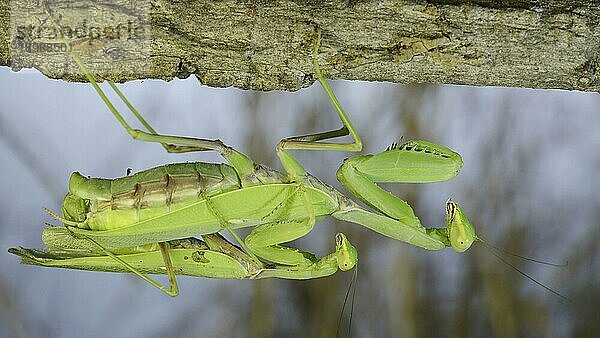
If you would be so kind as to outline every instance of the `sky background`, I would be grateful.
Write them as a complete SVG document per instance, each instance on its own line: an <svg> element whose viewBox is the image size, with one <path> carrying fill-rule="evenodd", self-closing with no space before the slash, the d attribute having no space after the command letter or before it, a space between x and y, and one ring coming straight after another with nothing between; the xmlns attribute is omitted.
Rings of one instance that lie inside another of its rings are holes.
<svg viewBox="0 0 600 338"><path fill-rule="evenodd" d="M490 333L495 336L589 336L600 330L600 318L596 308L600 301L600 179L600 94L565 91L451 86L407 86L379 83L332 81L334 90L363 139L365 153L379 152L400 139L424 139L445 145L463 155L464 167L455 179L442 183L415 185L388 184L385 188L409 201L425 226L443 226L445 201L450 196L464 208L482 238L507 250L546 261L569 264L565 267L553 268L509 258L512 264L571 300L565 301L520 275L478 244L461 255L449 249L432 253L382 236L359 226L330 220L321 221L310 234L292 244L323 256L333 250L335 232L344 231L359 250L359 269L351 332L356 337L417 336L479 336ZM311 281L258 280L215 280L180 276L180 297L171 299L133 275L63 270L20 265L18 259L5 251L11 246L42 247L41 228L52 219L42 211L42 206L59 211L71 171L98 177L124 177L128 168L138 171L166 163L190 161L223 162L217 154L204 153L180 155L166 154L160 146L131 140L88 84L76 84L47 79L35 71L12 72L0 67L0 153L2 176L0 183L0 252L0 336L45 337L159 336L204 337L334 336L351 272ZM338 128L340 123L324 92L317 84L294 93L207 88L192 78L186 80L133 82L120 86L130 100L160 133L220 139L259 162L281 169L273 148L283 137ZM334 174L348 152L293 152L312 174L340 189ZM347 332L349 315L345 313L340 329Z"/></svg>

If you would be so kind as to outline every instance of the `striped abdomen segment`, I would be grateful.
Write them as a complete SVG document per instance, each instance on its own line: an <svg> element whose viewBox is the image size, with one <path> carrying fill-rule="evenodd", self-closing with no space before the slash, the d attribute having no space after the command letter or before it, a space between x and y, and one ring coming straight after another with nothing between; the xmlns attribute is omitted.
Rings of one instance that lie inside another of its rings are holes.
<svg viewBox="0 0 600 338"><path fill-rule="evenodd" d="M153 168L128 176L114 179L94 178L87 178L76 172L72 174L69 185L69 192L63 203L63 213L66 218L82 223L81 227L96 230L104 230L128 225L172 210L197 201L204 195L209 196L240 188L239 179L233 168L225 164L199 163L176 163Z"/></svg>

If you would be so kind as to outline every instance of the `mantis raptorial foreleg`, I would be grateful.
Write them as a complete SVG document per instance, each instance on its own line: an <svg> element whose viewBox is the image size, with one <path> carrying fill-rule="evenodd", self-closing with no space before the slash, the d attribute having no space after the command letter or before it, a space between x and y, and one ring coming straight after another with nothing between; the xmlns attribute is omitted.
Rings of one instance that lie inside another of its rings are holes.
<svg viewBox="0 0 600 338"><path fill-rule="evenodd" d="M411 207L403 200L379 187L376 183L395 182L408 183L445 181L455 176L463 165L459 155L445 147L423 141L410 141L395 149L374 155L355 156L344 161L337 173L338 179L343 186L367 204L389 216L385 219L361 208L349 208L332 214L336 218L361 224L386 236L431 250L440 250L450 245L456 252L461 252L469 248L475 239L474 228L461 208L449 198L446 204L446 227L426 229L415 215Z"/></svg>
<svg viewBox="0 0 600 338"><path fill-rule="evenodd" d="M261 263L256 256L273 263L306 268L318 262L317 258L312 254L305 251L280 245L280 243L289 242L302 237L312 230L316 221L313 205L309 200L303 185L300 183L297 189L281 203L286 204L299 194L303 199L303 204L306 210L308 217L297 220L292 219L265 223L256 226L243 242L239 238L231 229L229 222L212 202L208 196L204 196L211 211L219 221L223 228L227 229L259 266Z"/></svg>
<svg viewBox="0 0 600 338"><path fill-rule="evenodd" d="M336 251L307 266L296 266L292 267L282 266L276 266L271 269L266 269L260 272L255 278L267 278L271 277L293 279L305 279L322 277L330 275L334 273L338 270L346 271L355 267L357 260L357 252L353 245L349 242L344 234L338 233L336 236Z"/></svg>
<svg viewBox="0 0 600 338"><path fill-rule="evenodd" d="M304 251L295 248L279 245L279 243L288 242L302 237L312 230L314 223L311 224L307 218L302 220L291 220L271 223L260 225L254 228L250 234L246 237L245 241L251 251L260 257L274 263L295 266L308 266L314 264L317 260L315 256Z"/></svg>
<svg viewBox="0 0 600 338"><path fill-rule="evenodd" d="M278 245L281 243L289 242L302 237L311 231L314 226L314 219L312 222L309 218L298 220L289 220L272 222L256 226L246 238L245 241L252 252L265 259L274 263L290 265L306 265L314 263L316 259L313 254L307 255L302 251L297 249Z"/></svg>
<svg viewBox="0 0 600 338"><path fill-rule="evenodd" d="M360 224L389 237L417 245L430 250L439 250L451 245L456 251L461 252L469 248L475 239L473 227L458 205L449 200L447 204L447 220L445 228L433 228L427 229L421 224L408 203L379 187L376 183L389 182L422 183L443 181L454 177L463 165L460 155L445 147L425 141L411 141L378 154L373 155L357 156L347 159L337 172L338 179L343 186L366 203L389 217L384 217L358 207L348 207L333 214L336 218ZM319 31L314 52L314 69L317 78L325 90L343 123L343 127L338 130L289 138L281 141L277 148L277 153L286 171L300 182L306 174L301 164L287 151L292 149L307 150L331 150L358 151L362 150L362 142L319 68L317 57L321 36ZM352 135L354 141L350 143L321 142L330 138L348 135Z"/></svg>

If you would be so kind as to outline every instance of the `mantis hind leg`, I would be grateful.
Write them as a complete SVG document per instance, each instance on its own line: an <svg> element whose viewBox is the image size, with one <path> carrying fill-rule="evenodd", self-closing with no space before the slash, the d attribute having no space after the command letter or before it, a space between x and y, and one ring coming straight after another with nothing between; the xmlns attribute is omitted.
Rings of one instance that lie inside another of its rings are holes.
<svg viewBox="0 0 600 338"><path fill-rule="evenodd" d="M93 239L81 234L76 234L69 228L71 225L65 223L65 227L70 235L76 238L81 238L90 242L95 247L107 256L114 260L119 264L145 281L149 283L158 289L164 292L171 297L175 297L179 294L179 290L170 256L168 251L170 246L165 242L158 242L159 246L164 263L165 270L170 284L168 290L167 288L144 274L136 268L105 248Z"/></svg>
<svg viewBox="0 0 600 338"><path fill-rule="evenodd" d="M68 52L77 64L86 77L107 107L132 138L140 141L160 143L167 152L172 153L178 153L198 151L217 151L234 167L242 179L243 178L253 173L254 163L245 155L224 144L219 140L212 140L208 139L184 137L158 134L151 126L133 106L126 98L113 82L108 81L110 86L126 105L140 123L145 127L147 131L132 128L120 112L119 112L100 87L92 74L87 68L80 57L72 51L70 43L65 37L60 27L50 12L46 5L45 8L66 47Z"/></svg>
<svg viewBox="0 0 600 338"><path fill-rule="evenodd" d="M119 90L115 84L109 81L111 87L128 107L137 119L148 131L132 128L122 115L111 102L96 82L92 74L88 71L78 55L72 53L72 56L75 60L108 108L133 139L148 142L160 143L167 152L172 153L179 153L199 151L216 151L228 161L235 169L242 180L247 176L253 174L254 162L245 155L226 145L221 141L217 139L215 140L158 134L126 98L124 94Z"/></svg>
<svg viewBox="0 0 600 338"><path fill-rule="evenodd" d="M116 261L130 271L155 287L164 292L171 297L175 297L179 294L179 290L173 267L168 250L168 244L164 242L159 242L159 247L165 264L165 268L169 282L169 289L144 274L130 264L108 250L107 250L91 238L86 238L95 246L108 256Z"/></svg>

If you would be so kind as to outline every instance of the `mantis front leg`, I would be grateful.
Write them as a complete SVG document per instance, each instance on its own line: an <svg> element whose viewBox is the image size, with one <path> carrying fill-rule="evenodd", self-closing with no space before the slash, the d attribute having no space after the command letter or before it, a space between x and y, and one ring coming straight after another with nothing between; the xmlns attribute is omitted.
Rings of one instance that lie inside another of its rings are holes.
<svg viewBox="0 0 600 338"><path fill-rule="evenodd" d="M460 207L449 199L446 205L446 228L424 228L410 206L403 200L380 188L376 183L390 182L413 183L437 182L447 180L455 176L462 166L462 159L459 154L445 147L425 141L411 141L374 155L357 156L346 160L337 173L338 179L346 189L386 216L367 211L350 202L332 215L336 218L360 224L389 237L410 243L431 250L437 250L450 246L459 252L467 250L476 238L474 228ZM341 129L328 132L313 134L285 139L280 142L277 148L278 155L284 167L293 179L300 182L304 181L307 175L300 163L289 153L289 149L361 151L362 142L320 70L317 60L320 37L320 31L314 53L314 67L316 76L333 104L343 124ZM326 139L342 136L351 134L354 140L350 143L339 143L321 142Z"/></svg>
<svg viewBox="0 0 600 338"><path fill-rule="evenodd" d="M263 259L276 264L280 268L262 273L258 278L273 277L300 279L313 278L333 274L338 268L343 271L347 271L355 266L358 258L355 249L343 234L336 235L336 251L329 255L319 260L311 253L279 244L292 241L305 235L313 229L316 220L313 206L303 185L299 184L298 188L289 199L302 198L307 217L299 219L290 219L286 217L257 226L245 239L246 244L251 251ZM280 208L285 209L285 204Z"/></svg>
<svg viewBox="0 0 600 338"><path fill-rule="evenodd" d="M450 245L456 252L462 252L469 248L476 238L474 228L460 206L449 199L446 204L446 228L425 228L405 201L379 187L375 182L418 183L445 181L455 176L462 166L462 160L459 154L445 147L425 141L409 141L399 146L374 155L355 156L346 160L337 172L338 179L347 190L384 215L376 214L354 205L346 206L332 215L336 218L360 224L389 237L431 250L440 250Z"/></svg>
<svg viewBox="0 0 600 338"><path fill-rule="evenodd" d="M336 236L336 251L307 266L295 266L277 265L271 268L262 270L255 278L267 278L272 277L290 279L308 279L328 276L334 273L339 269L345 271L354 268L358 260L357 251L344 234L338 233Z"/></svg>

